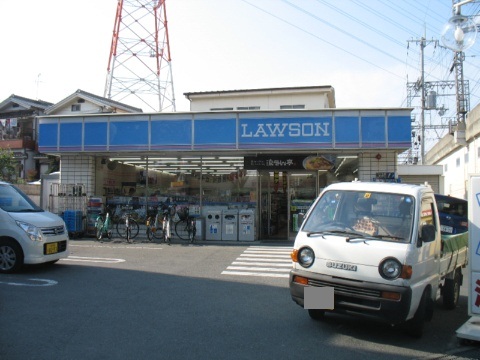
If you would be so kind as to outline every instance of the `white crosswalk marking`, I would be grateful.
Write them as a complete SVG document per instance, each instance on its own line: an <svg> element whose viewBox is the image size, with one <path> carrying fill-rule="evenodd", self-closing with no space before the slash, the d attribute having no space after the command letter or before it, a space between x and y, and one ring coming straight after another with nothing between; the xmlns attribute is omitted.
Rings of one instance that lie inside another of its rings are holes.
<svg viewBox="0 0 480 360"><path fill-rule="evenodd" d="M282 247L254 246L250 246L229 266L220 274L224 275L247 276L267 277L288 278L290 270L292 266L292 261L290 257L292 247Z"/></svg>

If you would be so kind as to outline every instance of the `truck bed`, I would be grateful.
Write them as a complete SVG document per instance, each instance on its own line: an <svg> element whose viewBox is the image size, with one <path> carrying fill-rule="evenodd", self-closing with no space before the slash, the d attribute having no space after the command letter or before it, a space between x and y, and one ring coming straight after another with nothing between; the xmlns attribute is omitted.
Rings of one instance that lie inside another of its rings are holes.
<svg viewBox="0 0 480 360"><path fill-rule="evenodd" d="M440 273L442 277L448 274L457 268L467 265L468 259L468 232L464 232L464 233L452 235L442 235L442 254L441 258Z"/></svg>

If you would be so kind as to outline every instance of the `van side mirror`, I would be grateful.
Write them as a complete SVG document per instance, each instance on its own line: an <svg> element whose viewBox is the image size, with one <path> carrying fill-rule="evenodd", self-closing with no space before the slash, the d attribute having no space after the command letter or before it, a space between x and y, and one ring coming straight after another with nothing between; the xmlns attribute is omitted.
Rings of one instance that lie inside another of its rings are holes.
<svg viewBox="0 0 480 360"><path fill-rule="evenodd" d="M434 225L430 224L426 224L422 226L420 239L419 237L417 245L419 247L424 243L426 243L431 242L435 240L436 233L436 229Z"/></svg>

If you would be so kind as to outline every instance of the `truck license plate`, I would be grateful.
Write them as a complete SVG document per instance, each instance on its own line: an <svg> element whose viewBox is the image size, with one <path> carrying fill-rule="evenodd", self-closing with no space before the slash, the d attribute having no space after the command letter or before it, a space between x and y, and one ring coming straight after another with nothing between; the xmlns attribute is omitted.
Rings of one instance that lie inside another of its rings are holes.
<svg viewBox="0 0 480 360"><path fill-rule="evenodd" d="M304 287L304 309L325 309L334 310L334 287Z"/></svg>
<svg viewBox="0 0 480 360"><path fill-rule="evenodd" d="M46 244L45 255L54 254L58 252L58 243L56 242L52 243L50 243Z"/></svg>
<svg viewBox="0 0 480 360"><path fill-rule="evenodd" d="M449 234L453 234L453 227L444 225L441 225L440 227L442 232L449 233Z"/></svg>

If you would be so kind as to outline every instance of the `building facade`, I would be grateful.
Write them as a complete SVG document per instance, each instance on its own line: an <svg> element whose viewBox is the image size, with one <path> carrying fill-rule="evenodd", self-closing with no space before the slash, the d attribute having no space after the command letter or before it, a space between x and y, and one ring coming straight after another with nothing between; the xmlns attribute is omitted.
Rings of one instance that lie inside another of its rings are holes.
<svg viewBox="0 0 480 360"><path fill-rule="evenodd" d="M480 105L477 105L473 110L468 113L465 132L460 134L454 131L442 138L426 155L427 164L443 166L444 184L444 188L442 193L452 196L464 199L468 199L469 180L470 174L480 174Z"/></svg>
<svg viewBox="0 0 480 360"><path fill-rule="evenodd" d="M237 94L230 92L188 93L193 109L204 109L185 113L119 114L80 114L76 116L52 115L39 118L39 151L61 157L60 182L70 186L71 191L80 185L86 197L97 197L119 209L133 200L137 202L136 216L144 219L150 209L164 201L169 200L189 207L203 219L203 237L208 240L218 239L213 235L221 233L226 240L275 238L287 240L294 237L303 214L322 189L332 182L354 180L397 181L397 155L410 147L411 129L410 109L399 108L377 109L335 109L331 87L311 87L285 97L285 89L244 90ZM236 224L213 224L207 220L214 213L227 222L221 214L230 211L237 215L229 215L228 219L236 219ZM251 227L242 225L241 211L251 211L255 220ZM246 100L244 94L268 92L268 101ZM217 101L222 96L230 97L229 102ZM306 91L310 94L303 100L302 91ZM225 110L227 102L234 110ZM278 90L280 99L274 99Z"/></svg>

